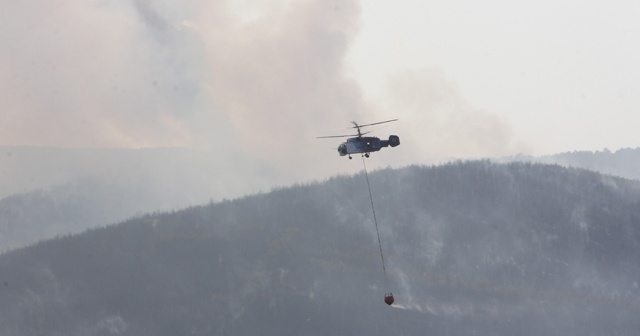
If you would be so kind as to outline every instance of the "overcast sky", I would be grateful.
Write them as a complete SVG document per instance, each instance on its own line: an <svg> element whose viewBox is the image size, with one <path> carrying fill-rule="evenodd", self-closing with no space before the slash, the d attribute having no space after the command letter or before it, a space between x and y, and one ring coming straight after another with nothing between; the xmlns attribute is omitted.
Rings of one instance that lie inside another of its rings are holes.
<svg viewBox="0 0 640 336"><path fill-rule="evenodd" d="M399 134L403 145L394 149L386 149L369 159L373 167L439 162L448 158L467 158L518 154L546 154L574 150L598 150L640 146L638 130L640 123L640 4L636 1L477 1L287 0L193 1L143 0L115 1L104 0L18 1L0 0L0 145L76 147L146 147L183 146L209 149L219 159L257 162L302 179L358 170L357 162L348 163L335 152L340 139L317 140L316 136L343 132L353 119L365 124L399 117L400 121L375 129L373 134L385 138L390 134Z"/></svg>

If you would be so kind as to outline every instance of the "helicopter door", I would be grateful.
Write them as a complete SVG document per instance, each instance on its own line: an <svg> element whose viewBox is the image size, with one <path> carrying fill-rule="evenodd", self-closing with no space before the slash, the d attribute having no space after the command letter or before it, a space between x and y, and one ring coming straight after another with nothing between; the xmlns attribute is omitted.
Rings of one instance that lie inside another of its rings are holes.
<svg viewBox="0 0 640 336"><path fill-rule="evenodd" d="M381 144L379 139L377 138L376 138L371 141L372 145L372 148L376 150L379 150L381 148Z"/></svg>

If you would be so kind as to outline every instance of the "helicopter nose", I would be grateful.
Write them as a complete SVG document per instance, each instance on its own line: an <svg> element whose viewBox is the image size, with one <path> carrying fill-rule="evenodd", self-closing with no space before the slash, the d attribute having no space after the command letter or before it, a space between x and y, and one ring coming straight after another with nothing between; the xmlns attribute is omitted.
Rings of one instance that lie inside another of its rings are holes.
<svg viewBox="0 0 640 336"><path fill-rule="evenodd" d="M340 145L339 146L337 149L339 153L339 154L343 156L347 154L346 151L346 146L344 143Z"/></svg>

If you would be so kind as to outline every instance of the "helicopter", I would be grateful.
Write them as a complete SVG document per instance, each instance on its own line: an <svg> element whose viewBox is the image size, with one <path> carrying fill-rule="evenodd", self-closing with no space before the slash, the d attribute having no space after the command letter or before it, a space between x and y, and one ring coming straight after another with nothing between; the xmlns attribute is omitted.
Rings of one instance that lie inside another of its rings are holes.
<svg viewBox="0 0 640 336"><path fill-rule="evenodd" d="M379 151L383 147L389 147L387 146L395 147L401 144L398 135L390 135L388 140L382 140L377 137L368 137L362 136L370 132L362 132L360 128L396 121L399 119L393 119L379 122L361 125L354 121L351 123L355 126L347 128L349 129L353 128L357 130L357 134L347 135L321 136L316 138L328 138L349 137L346 142L340 144L337 149L341 157L342 156L348 156L349 159L352 159L351 153L352 154L364 153L365 157L369 158L371 152Z"/></svg>

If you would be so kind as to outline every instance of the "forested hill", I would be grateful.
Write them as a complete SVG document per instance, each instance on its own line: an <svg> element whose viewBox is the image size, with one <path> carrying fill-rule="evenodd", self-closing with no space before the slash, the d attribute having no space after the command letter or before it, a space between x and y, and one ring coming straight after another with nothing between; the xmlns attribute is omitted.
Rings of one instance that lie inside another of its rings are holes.
<svg viewBox="0 0 640 336"><path fill-rule="evenodd" d="M520 163L496 164L484 160L431 167L417 166L369 173L388 277L383 274L365 175L335 177L326 182L280 189L268 193L166 213L143 216L115 225L43 242L0 255L0 335L470 335L636 335L640 327L640 182L552 165ZM393 290L396 300L395 308L383 304L383 293Z"/></svg>
<svg viewBox="0 0 640 336"><path fill-rule="evenodd" d="M268 189L274 185L281 185L292 178L251 161L233 162L219 161L211 152L181 148L115 149L80 149L13 147L0 147L0 252L29 245L37 241L54 237L60 234L79 233L86 229L120 221L147 212L176 210L214 200L224 199ZM577 151L539 157L519 156L499 159L503 161L527 161L583 168L611 175L640 180L640 148L631 149L627 148L611 152L606 150L597 152ZM241 167L249 178L240 180L231 178L223 172L237 169Z"/></svg>

